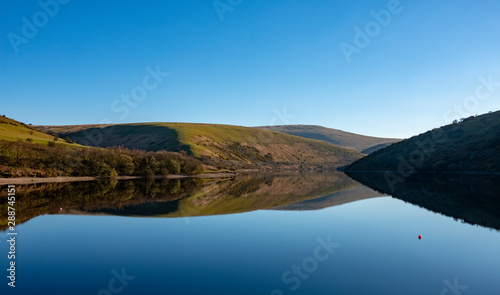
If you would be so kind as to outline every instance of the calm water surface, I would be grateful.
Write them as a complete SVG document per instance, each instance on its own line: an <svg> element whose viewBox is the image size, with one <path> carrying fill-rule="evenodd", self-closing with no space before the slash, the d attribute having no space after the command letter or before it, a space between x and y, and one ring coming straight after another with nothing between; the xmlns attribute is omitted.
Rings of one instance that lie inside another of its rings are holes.
<svg viewBox="0 0 500 295"><path fill-rule="evenodd" d="M23 222L17 226L16 289L8 287L5 270L0 294L500 294L500 234L497 229L468 223L371 190L341 174L260 176L228 180L134 182L33 186L19 187L19 217ZM7 230L0 233L0 266L7 266Z"/></svg>

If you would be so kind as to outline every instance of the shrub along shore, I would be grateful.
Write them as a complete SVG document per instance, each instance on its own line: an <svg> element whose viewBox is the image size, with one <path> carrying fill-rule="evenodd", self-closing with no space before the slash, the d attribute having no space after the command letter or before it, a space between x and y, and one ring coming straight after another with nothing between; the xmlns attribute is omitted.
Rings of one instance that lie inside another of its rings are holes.
<svg viewBox="0 0 500 295"><path fill-rule="evenodd" d="M54 142L47 145L32 143L19 140L15 142L0 140L0 176L5 178L20 177L38 177L83 176L106 177L129 176L154 177L157 175L194 174L202 173L202 165L199 160L182 152L178 153L174 152L160 151L155 152L139 150L132 150L120 147L107 148L89 147L78 147L59 144Z"/></svg>

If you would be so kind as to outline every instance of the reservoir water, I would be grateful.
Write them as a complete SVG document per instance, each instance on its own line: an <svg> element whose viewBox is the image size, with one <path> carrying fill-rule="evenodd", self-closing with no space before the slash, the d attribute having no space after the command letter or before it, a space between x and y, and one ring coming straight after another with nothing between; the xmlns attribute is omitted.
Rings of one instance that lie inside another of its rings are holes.
<svg viewBox="0 0 500 295"><path fill-rule="evenodd" d="M431 203L419 204L400 196L423 195L418 192L397 192L395 197L371 189L340 173L331 173L267 175L259 175L213 180L163 180L95 182L17 186L16 267L16 288L8 287L8 240L6 187L2 187L1 206L0 265L3 270L1 294L280 294L500 294L500 234L496 225L500 213L472 205L457 201L452 212L439 212ZM496 190L481 184L474 192ZM440 195L441 204L454 196ZM422 185L428 191L436 191L435 187ZM470 207L478 216L471 216ZM448 185L440 179L439 186Z"/></svg>

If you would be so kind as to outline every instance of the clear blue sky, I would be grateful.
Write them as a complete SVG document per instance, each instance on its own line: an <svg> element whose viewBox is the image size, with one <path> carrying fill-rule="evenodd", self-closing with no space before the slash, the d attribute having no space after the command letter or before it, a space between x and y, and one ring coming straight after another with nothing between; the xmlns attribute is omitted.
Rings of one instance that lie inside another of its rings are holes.
<svg viewBox="0 0 500 295"><path fill-rule="evenodd" d="M41 124L61 124L149 122L199 122L254 126L276 124L315 124L373 136L408 137L448 123L456 116L479 114L500 109L500 0L450 0L440 1L406 0L398 1L265 0L220 0L216 10L213 0L117 1L72 0L54 7L55 0L40 0L49 4L45 10L36 0L0 1L0 113L26 123ZM368 24L370 44L361 38L348 63L340 44L355 46L356 26L364 32ZM155 80L148 76L147 66L154 70L157 66L168 75ZM385 10L378 24L371 12ZM122 102L122 94L136 96ZM478 87L481 99L475 96Z"/></svg>

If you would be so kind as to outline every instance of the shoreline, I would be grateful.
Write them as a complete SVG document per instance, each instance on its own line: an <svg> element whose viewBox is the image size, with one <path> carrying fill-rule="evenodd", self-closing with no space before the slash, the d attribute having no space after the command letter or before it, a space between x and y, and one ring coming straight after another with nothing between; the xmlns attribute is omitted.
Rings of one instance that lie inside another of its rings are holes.
<svg viewBox="0 0 500 295"><path fill-rule="evenodd" d="M146 177L142 176L125 176L109 177L87 176L60 176L56 177L27 177L5 178L0 178L0 185L8 185L12 184L17 185L29 184L46 183L78 182L91 181L96 181L123 180L146 179ZM152 179L175 179L198 178L219 178L234 177L240 173L205 173L203 174L198 174L192 175L182 174L162 175L156 176Z"/></svg>

